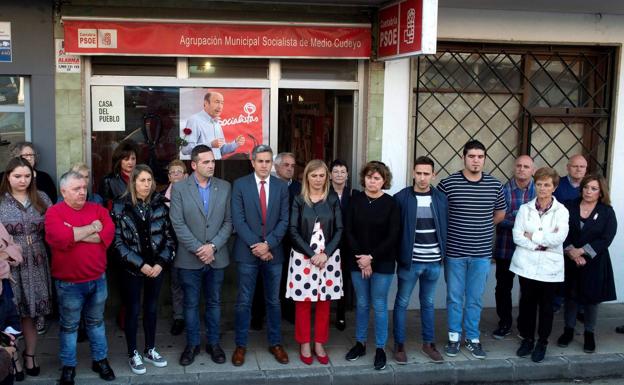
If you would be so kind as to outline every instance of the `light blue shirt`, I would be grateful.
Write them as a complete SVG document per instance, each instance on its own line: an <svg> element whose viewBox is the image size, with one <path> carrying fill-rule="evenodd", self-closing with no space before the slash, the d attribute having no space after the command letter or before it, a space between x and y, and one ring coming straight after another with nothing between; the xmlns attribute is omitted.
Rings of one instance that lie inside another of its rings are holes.
<svg viewBox="0 0 624 385"><path fill-rule="evenodd" d="M196 177L195 173L193 173L193 178L197 186L200 197L200 199L203 203L204 210L204 214L206 215L208 214L209 206L210 195L211 179L209 179L207 184L206 187L202 187Z"/></svg>
<svg viewBox="0 0 624 385"><path fill-rule="evenodd" d="M224 134L218 118L213 118L204 110L193 115L187 120L186 127L191 129L191 134L186 137L187 145L181 148L182 155L190 155L193 149L196 145L203 144L212 148L215 159L221 159L223 155L233 152L239 147L235 141L226 143L220 148L211 147L210 142L215 139L224 138Z"/></svg>

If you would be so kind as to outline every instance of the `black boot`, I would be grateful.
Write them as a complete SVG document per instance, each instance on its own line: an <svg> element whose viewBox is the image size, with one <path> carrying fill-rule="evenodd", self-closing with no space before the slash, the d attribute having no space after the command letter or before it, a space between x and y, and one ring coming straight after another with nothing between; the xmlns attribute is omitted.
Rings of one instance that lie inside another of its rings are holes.
<svg viewBox="0 0 624 385"><path fill-rule="evenodd" d="M595 333L591 332L585 331L584 336L584 344L583 348L584 352L589 353L594 353L596 348L594 334Z"/></svg>
<svg viewBox="0 0 624 385"><path fill-rule="evenodd" d="M557 341L557 345L560 347L567 347L569 344L573 339L574 333L574 329L572 328L564 327L564 331Z"/></svg>
<svg viewBox="0 0 624 385"><path fill-rule="evenodd" d="M59 381L59 385L74 385L75 369L75 367L67 366L63 366L61 376Z"/></svg>

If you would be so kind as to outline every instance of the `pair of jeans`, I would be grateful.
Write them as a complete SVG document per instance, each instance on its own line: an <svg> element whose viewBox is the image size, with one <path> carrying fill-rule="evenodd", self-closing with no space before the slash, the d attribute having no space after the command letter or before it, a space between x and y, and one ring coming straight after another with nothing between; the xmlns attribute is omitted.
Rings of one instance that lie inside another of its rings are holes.
<svg viewBox="0 0 624 385"><path fill-rule="evenodd" d="M557 288L560 283L554 282L543 282L523 277L519 277L520 289L520 294L518 324L518 328L521 337L532 340L535 338L536 322L536 315L538 318L537 332L538 334L539 342L546 344L551 333L553 321L553 308L552 304Z"/></svg>
<svg viewBox="0 0 624 385"><path fill-rule="evenodd" d="M180 284L184 292L184 317L186 328L186 333L187 345L196 346L200 344L200 318L199 314L200 306L200 297L203 290L205 307L204 320L206 331L206 337L209 345L219 344L220 332L221 300L222 285L224 278L224 269L214 269L210 265L206 265L200 269L188 269L178 268L178 273Z"/></svg>
<svg viewBox="0 0 624 385"><path fill-rule="evenodd" d="M377 348L384 348L386 344L388 336L388 293L394 274L383 274L374 272L368 279L363 279L361 271L352 271L351 276L356 298L356 341L365 344L367 339L368 331L369 312L371 303L373 307L375 320L375 339Z"/></svg>
<svg viewBox="0 0 624 385"><path fill-rule="evenodd" d="M495 259L496 265L496 286L495 291L496 309L499 320L498 327L504 327L511 328L512 324L512 291L514 282L515 274L509 270L511 262L511 259Z"/></svg>
<svg viewBox="0 0 624 385"><path fill-rule="evenodd" d="M238 263L237 267L238 283L238 293L235 308L235 342L237 346L243 347L247 346L251 312L251 306L258 275L262 274L264 289L264 295L267 318L267 337L270 346L281 344L281 312L279 294L279 290L281 279L282 264L274 263L260 262L256 264Z"/></svg>
<svg viewBox="0 0 624 385"><path fill-rule="evenodd" d="M312 301L294 301L295 305L295 340L300 344L309 343L311 340L311 315ZM314 341L323 344L327 342L329 337L329 323L330 307L331 301L319 301L315 303Z"/></svg>
<svg viewBox="0 0 624 385"><path fill-rule="evenodd" d="M467 340L478 340L480 335L479 329L479 325L482 307L482 299L490 267L490 258L486 257L447 257L445 260L445 278L447 286L447 299L448 327L450 333L458 333L461 337L462 331L462 320Z"/></svg>
<svg viewBox="0 0 624 385"><path fill-rule="evenodd" d="M104 273L100 278L87 282L75 283L58 280L54 282L57 292L60 321L60 329L59 354L62 365L75 367L77 363L76 354L77 332L80 321L81 312L85 317L87 335L90 342L91 355L94 362L107 358L108 351L104 320L104 312L107 296L107 286L106 277Z"/></svg>
<svg viewBox="0 0 624 385"><path fill-rule="evenodd" d="M155 347L155 338L156 330L158 301L163 280L163 276L162 272L155 278L134 275L124 270L124 292L126 307L125 327L124 330L126 338L128 355L132 356L134 351L137 350L137 341L138 319L141 307L141 291L143 291L143 325L145 341L145 351Z"/></svg>
<svg viewBox="0 0 624 385"><path fill-rule="evenodd" d="M393 331L395 343L401 344L405 343L406 313L414 287L420 282L419 289L419 293L421 320L422 343L433 343L435 338L434 331L434 304L435 288L441 272L441 262L412 262L410 269L405 269L399 268L397 273L398 281L397 291L393 314Z"/></svg>
<svg viewBox="0 0 624 385"><path fill-rule="evenodd" d="M578 308L581 306L574 300L567 297L564 304L564 314L565 326L569 328L574 329L576 324ZM584 314L584 330L588 332L594 332L596 323L597 322L598 304L583 304Z"/></svg>
<svg viewBox="0 0 624 385"><path fill-rule="evenodd" d="M172 305L173 319L176 320L184 320L184 292L182 286L180 282L178 268L171 266L171 280L170 285Z"/></svg>

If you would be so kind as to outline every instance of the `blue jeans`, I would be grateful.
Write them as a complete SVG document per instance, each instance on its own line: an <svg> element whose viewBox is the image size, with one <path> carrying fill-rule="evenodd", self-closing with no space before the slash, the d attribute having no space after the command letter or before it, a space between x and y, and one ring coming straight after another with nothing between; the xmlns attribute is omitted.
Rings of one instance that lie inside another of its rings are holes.
<svg viewBox="0 0 624 385"><path fill-rule="evenodd" d="M393 319L394 341L401 344L405 343L406 311L409 304L412 292L416 284L420 280L419 292L422 336L423 343L434 343L434 298L436 285L441 271L441 262L413 262L410 269L399 269L397 274L398 278L398 287L394 306Z"/></svg>
<svg viewBox="0 0 624 385"><path fill-rule="evenodd" d="M252 264L238 263L237 267L238 279L238 294L235 309L235 341L237 346L246 347L247 345L251 314L251 306L254 294L258 274L262 274L267 317L267 333L268 341L270 346L281 344L281 312L279 294L282 264L274 264L261 262L258 264Z"/></svg>
<svg viewBox="0 0 624 385"><path fill-rule="evenodd" d="M205 308L204 319L206 330L206 337L209 345L219 344L221 307L221 295L222 285L224 278L224 269L213 269L209 265L205 265L202 269L177 269L179 281L184 293L184 317L186 328L186 333L187 345L196 346L200 344L200 328L199 303L202 290L204 294Z"/></svg>
<svg viewBox="0 0 624 385"><path fill-rule="evenodd" d="M371 302L373 307L375 319L375 339L377 348L384 348L386 344L388 336L388 293L394 274L389 274L373 273L371 277L367 279L363 279L360 271L352 271L351 274L356 300L356 341L365 344L367 339L368 331L369 313Z"/></svg>
<svg viewBox="0 0 624 385"><path fill-rule="evenodd" d="M107 358L108 349L104 321L104 312L107 295L107 288L106 277L104 273L100 278L90 281L81 283L74 283L56 280L55 284L57 292L60 320L60 329L59 354L62 365L75 367L77 363L76 354L77 332L82 312L86 323L86 331L89 339L92 359L98 361Z"/></svg>
<svg viewBox="0 0 624 385"><path fill-rule="evenodd" d="M445 278L447 285L447 301L448 323L449 332L462 333L462 318L465 332L467 339L472 340L479 339L479 325L482 306L482 299L490 267L490 258L484 257L458 257L460 258L447 257L445 260Z"/></svg>

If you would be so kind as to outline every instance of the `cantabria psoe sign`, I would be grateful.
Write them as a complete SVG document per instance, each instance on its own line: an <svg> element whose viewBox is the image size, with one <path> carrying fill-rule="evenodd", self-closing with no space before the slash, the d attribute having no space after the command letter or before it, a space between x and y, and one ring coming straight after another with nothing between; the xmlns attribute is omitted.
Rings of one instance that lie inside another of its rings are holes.
<svg viewBox="0 0 624 385"><path fill-rule="evenodd" d="M379 36L377 47L377 59L386 60L422 54L431 54L436 52L437 28L437 20L438 0L404 0L389 5L380 9L378 15Z"/></svg>
<svg viewBox="0 0 624 385"><path fill-rule="evenodd" d="M314 58L369 59L371 55L371 27L367 24L326 24L292 23L175 21L114 19L63 17L66 53L76 55L124 55L147 56L220 56L229 57Z"/></svg>

